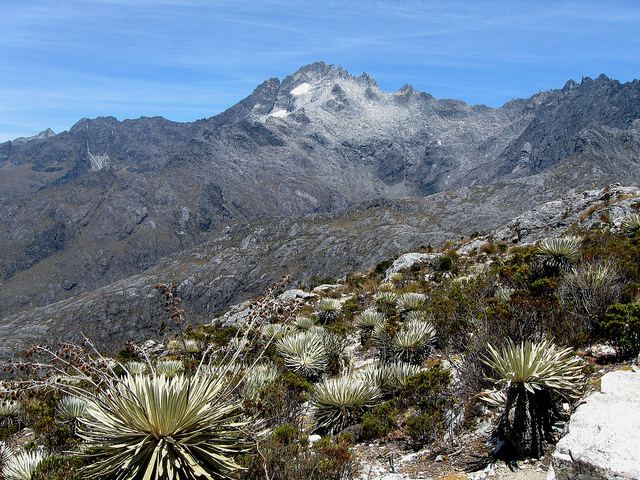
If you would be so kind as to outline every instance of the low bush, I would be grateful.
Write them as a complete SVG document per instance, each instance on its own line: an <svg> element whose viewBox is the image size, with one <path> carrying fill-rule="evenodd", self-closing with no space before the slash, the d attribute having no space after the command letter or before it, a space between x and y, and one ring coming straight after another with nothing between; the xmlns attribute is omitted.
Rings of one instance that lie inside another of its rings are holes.
<svg viewBox="0 0 640 480"><path fill-rule="evenodd" d="M640 352L640 304L636 303L632 304L619 304L610 305L605 314L605 319L602 323L602 329L607 340L615 346L618 352L619 357L626 358L636 355Z"/></svg>

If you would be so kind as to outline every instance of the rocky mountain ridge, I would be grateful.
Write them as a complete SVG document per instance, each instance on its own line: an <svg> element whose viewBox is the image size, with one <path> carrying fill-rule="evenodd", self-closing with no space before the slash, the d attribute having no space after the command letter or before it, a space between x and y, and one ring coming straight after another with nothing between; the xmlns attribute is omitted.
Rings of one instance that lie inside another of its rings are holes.
<svg viewBox="0 0 640 480"><path fill-rule="evenodd" d="M118 351L126 340L137 341L161 338L168 330L160 324L167 321L160 297L153 285L169 281L176 283L193 322L210 323L216 314L241 301L256 295L273 281L273 274L283 272L292 276L295 285L304 285L310 278L341 277L360 270L366 270L391 257L450 241L450 248L462 255L478 252L492 244L529 244L544 238L558 236L577 228L618 228L624 218L640 209L640 188L612 185L602 189L570 194L517 216L492 232L470 238L448 229L460 219L454 215L443 215L450 223L440 225L440 229L426 230L436 222L429 218L429 212L438 208L437 204L407 200L401 201L374 202L366 208L352 208L338 214L310 216L304 221L298 219L252 226L229 228L216 240L164 258L147 271L73 298L5 317L0 325L0 356L7 356L33 342L66 340L80 342L83 334L92 339L101 350ZM471 197L465 201L441 198L443 208L448 205L453 211L469 209L471 218L487 206ZM166 328L178 328L170 323Z"/></svg>
<svg viewBox="0 0 640 480"><path fill-rule="evenodd" d="M27 311L91 292L168 263L162 258L203 245L219 245L219 251L234 251L229 232L265 231L252 242L257 245L278 243L278 228L289 231L313 221L319 237L342 245L341 272L329 266L320 240L303 262L308 275L337 276L349 268L367 268L375 257L394 255L422 244L493 229L527 209L563 195L616 182L637 184L640 153L640 81L622 84L605 76L566 84L562 89L539 93L526 100L514 100L497 109L450 100L440 100L407 86L394 93L383 93L369 76L354 77L339 67L316 62L281 80L271 79L258 86L251 95L220 115L182 125L159 117L120 121L112 117L81 120L68 131L50 137L0 144L0 283L0 304L4 315ZM260 257L249 248L252 260L236 270L243 279L225 284L201 313L207 315L237 298L254 293L290 268L270 262L264 270L255 266ZM375 211L377 203L408 214L394 221L407 227L382 228L374 215L361 215L359 222L371 222L371 229L329 231L333 222L344 222L341 212ZM172 269L158 275L174 278ZM376 238L374 248L364 235Z"/></svg>

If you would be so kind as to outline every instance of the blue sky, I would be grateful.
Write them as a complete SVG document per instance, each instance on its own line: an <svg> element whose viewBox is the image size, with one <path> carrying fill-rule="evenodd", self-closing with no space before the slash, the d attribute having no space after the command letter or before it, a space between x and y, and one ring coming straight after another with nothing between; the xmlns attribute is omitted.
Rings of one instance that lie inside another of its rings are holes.
<svg viewBox="0 0 640 480"><path fill-rule="evenodd" d="M260 83L272 77L284 78L304 65L318 61L342 66L355 76L365 72L374 77L383 91L396 91L407 83L438 98L451 98L498 107L513 98L528 97L541 90L561 88L567 80L604 74L626 83L640 77L640 4L637 0L525 1L443 1L361 0L343 1L235 0L217 1L181 0L0 0L0 142L37 133L49 127L59 134L84 117L111 115L119 119L159 115L174 121L190 121L215 115L248 95Z"/></svg>

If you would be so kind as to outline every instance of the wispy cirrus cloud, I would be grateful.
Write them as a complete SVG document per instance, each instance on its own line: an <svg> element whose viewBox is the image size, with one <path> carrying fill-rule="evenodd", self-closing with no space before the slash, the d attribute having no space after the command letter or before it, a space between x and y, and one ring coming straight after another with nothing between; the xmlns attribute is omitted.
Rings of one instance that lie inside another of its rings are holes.
<svg viewBox="0 0 640 480"><path fill-rule="evenodd" d="M0 141L34 134L50 126L57 131L86 116L111 115L121 119L153 114L184 122L216 114L249 94L257 84L273 76L284 77L313 60L339 64L357 75L365 71L374 77L383 90L394 91L406 83L437 96L497 106L516 96L528 96L540 90L561 87L567 79L606 73L625 82L634 79L640 68L640 5L631 0L594 1L455 0L451 2L408 0L299 1L285 0L258 1L152 0L70 0L64 1L33 0L5 5L0 21L0 132Z"/></svg>

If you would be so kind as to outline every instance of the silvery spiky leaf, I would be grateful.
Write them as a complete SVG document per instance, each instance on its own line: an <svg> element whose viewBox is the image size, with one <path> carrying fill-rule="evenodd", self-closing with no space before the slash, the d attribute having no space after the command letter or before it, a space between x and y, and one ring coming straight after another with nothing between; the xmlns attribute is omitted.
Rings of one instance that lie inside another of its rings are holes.
<svg viewBox="0 0 640 480"><path fill-rule="evenodd" d="M384 325L385 321L385 316L374 308L369 308L360 313L356 319L355 322L356 327L360 329L362 343L366 342L371 335L375 327L379 325Z"/></svg>
<svg viewBox="0 0 640 480"><path fill-rule="evenodd" d="M422 370L419 366L409 364L399 361L384 364L370 365L363 369L353 373L353 377L364 381L376 386L383 392L389 392L401 387L405 386L408 378L417 374Z"/></svg>
<svg viewBox="0 0 640 480"><path fill-rule="evenodd" d="M621 227L625 234L631 237L635 236L640 230L640 214L631 214L624 219L621 225Z"/></svg>
<svg viewBox="0 0 640 480"><path fill-rule="evenodd" d="M328 298L323 298L319 300L319 301L317 306L319 310L324 311L336 312L340 312L342 307L342 303L338 299Z"/></svg>
<svg viewBox="0 0 640 480"><path fill-rule="evenodd" d="M509 303L510 301L511 295L515 290L512 288L502 286L498 286L494 295L494 296L499 302L504 303Z"/></svg>
<svg viewBox="0 0 640 480"><path fill-rule="evenodd" d="M6 464L9 460L13 454L11 450L4 441L0 441L0 472L3 472Z"/></svg>
<svg viewBox="0 0 640 480"><path fill-rule="evenodd" d="M386 364L371 364L364 368L353 373L352 376L355 379L359 379L379 388L383 392L391 391L394 387L393 369Z"/></svg>
<svg viewBox="0 0 640 480"><path fill-rule="evenodd" d="M482 361L495 370L499 377L490 380L506 387L518 384L523 386L526 390L532 393L543 388L557 391L562 394L569 396L577 395L583 383L582 369L583 365L579 358L574 356L570 348L559 349L548 340L537 343L527 341L516 345L510 340L499 350L488 344L489 356Z"/></svg>
<svg viewBox="0 0 640 480"><path fill-rule="evenodd" d="M248 340L246 338L242 337L233 337L229 342L227 346L227 349L232 352L238 351L242 351L246 348L248 344Z"/></svg>
<svg viewBox="0 0 640 480"><path fill-rule="evenodd" d="M594 326L599 324L601 318L603 318L607 308L618 300L622 287L619 275L614 265L604 261L604 263L591 264L583 263L562 278L558 292L561 299L571 310L587 318L592 320Z"/></svg>
<svg viewBox="0 0 640 480"><path fill-rule="evenodd" d="M378 304L395 305L398 299L398 295L394 292L388 291L381 291L374 295L374 299Z"/></svg>
<svg viewBox="0 0 640 480"><path fill-rule="evenodd" d="M325 331L324 327L318 325L314 325L308 329L307 332L308 333L318 335L322 335L324 334L326 330Z"/></svg>
<svg viewBox="0 0 640 480"><path fill-rule="evenodd" d="M9 417L14 416L19 414L22 408L21 402L17 401L0 401L0 417Z"/></svg>
<svg viewBox="0 0 640 480"><path fill-rule="evenodd" d="M56 412L63 420L63 421L80 419L84 414L88 406L87 401L81 398L73 396L65 396L58 401L56 407Z"/></svg>
<svg viewBox="0 0 640 480"><path fill-rule="evenodd" d="M203 349L203 343L195 339L186 339L182 341L182 348L184 352L192 354L201 352Z"/></svg>
<svg viewBox="0 0 640 480"><path fill-rule="evenodd" d="M573 264L580 258L582 237L568 236L541 240L539 244L537 252L543 259L543 266L548 269L555 271L570 271Z"/></svg>
<svg viewBox="0 0 640 480"><path fill-rule="evenodd" d="M342 304L339 299L327 298L323 298L319 301L317 306L319 310L319 319L322 324L335 321L340 313L342 308Z"/></svg>
<svg viewBox="0 0 640 480"><path fill-rule="evenodd" d="M491 390L487 390L479 394L479 398L483 401L487 403L490 407L502 410L506 407L507 401L507 394L505 390L497 390L493 389Z"/></svg>
<svg viewBox="0 0 640 480"><path fill-rule="evenodd" d="M398 310L403 311L420 310L425 308L427 298L424 294L413 292L407 292L398 296L396 303Z"/></svg>
<svg viewBox="0 0 640 480"><path fill-rule="evenodd" d="M244 368L241 364L234 362L233 363L206 365L201 365L195 373L195 375L204 377L210 381L220 381L225 385L242 376Z"/></svg>
<svg viewBox="0 0 640 480"><path fill-rule="evenodd" d="M143 362L135 361L130 361L123 364L124 369L130 374L135 375L145 374L149 372L149 368L147 364Z"/></svg>
<svg viewBox="0 0 640 480"><path fill-rule="evenodd" d="M371 338L373 342L378 348L383 349L390 350L394 336L390 331L386 322L375 325L373 329L371 334Z"/></svg>
<svg viewBox="0 0 640 480"><path fill-rule="evenodd" d="M180 373L184 371L185 367L183 360L163 360L157 362L154 367L156 373L164 375L167 377L174 377Z"/></svg>
<svg viewBox="0 0 640 480"><path fill-rule="evenodd" d="M327 365L328 360L323 342L323 335L314 333L308 331L298 333L281 338L276 343L276 350L279 355L283 357L286 366L293 371L301 373L304 377L312 377L317 375L324 371Z"/></svg>
<svg viewBox="0 0 640 480"><path fill-rule="evenodd" d="M260 390L264 389L276 379L279 373L277 369L269 365L258 365L247 371L244 377L244 385L241 391L241 395L245 398L255 400L259 395Z"/></svg>
<svg viewBox="0 0 640 480"><path fill-rule="evenodd" d="M405 321L409 322L412 321L420 321L425 322L429 321L429 315L427 312L423 311L411 311L407 313L405 317Z"/></svg>
<svg viewBox="0 0 640 480"><path fill-rule="evenodd" d="M391 345L394 356L399 360L409 363L419 364L435 341L436 330L431 323L418 320L412 320L402 325L393 338Z"/></svg>
<svg viewBox="0 0 640 480"><path fill-rule="evenodd" d="M316 419L319 427L335 432L357 422L358 418L364 410L374 406L381 397L381 393L378 387L364 381L350 377L340 377L326 380L316 386L311 400L316 408Z"/></svg>
<svg viewBox="0 0 640 480"><path fill-rule="evenodd" d="M340 335L329 331L325 331L322 337L322 341L328 365L333 366L334 369L339 369L344 367L347 359L345 352L348 340Z"/></svg>
<svg viewBox="0 0 640 480"><path fill-rule="evenodd" d="M382 282L378 287L378 291L381 292L389 292L393 290L394 288L394 284L391 282Z"/></svg>
<svg viewBox="0 0 640 480"><path fill-rule="evenodd" d="M393 383L392 385L396 388L400 388L405 387L409 378L420 373L421 369L419 366L407 363L402 361L400 361L393 363L386 365L391 371L391 376Z"/></svg>
<svg viewBox="0 0 640 480"><path fill-rule="evenodd" d="M34 451L25 451L12 456L8 460L3 471L3 478L10 480L30 480L38 465L45 457L38 449Z"/></svg>
<svg viewBox="0 0 640 480"><path fill-rule="evenodd" d="M287 329L284 325L275 323L277 324L268 323L270 324L265 324L260 327L260 333L265 339L269 340L274 339L272 340L277 340L281 338L288 333Z"/></svg>
<svg viewBox="0 0 640 480"><path fill-rule="evenodd" d="M241 430L247 423L241 420L241 405L230 400L225 394L223 381L213 381L205 375L186 376L180 375L170 379L162 375L156 376L129 375L90 402L79 435L85 442L87 452L97 460L84 468L85 478L170 478L178 480L195 480L199 478L228 478L231 472L239 468L233 457L246 451L248 444Z"/></svg>
<svg viewBox="0 0 640 480"><path fill-rule="evenodd" d="M314 326L314 321L311 317L298 316L295 321L294 323L294 327L299 330L308 330L312 327Z"/></svg>

